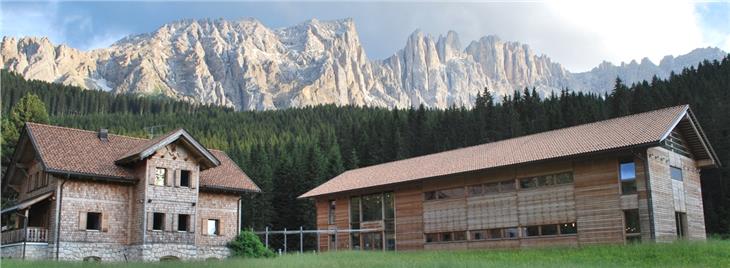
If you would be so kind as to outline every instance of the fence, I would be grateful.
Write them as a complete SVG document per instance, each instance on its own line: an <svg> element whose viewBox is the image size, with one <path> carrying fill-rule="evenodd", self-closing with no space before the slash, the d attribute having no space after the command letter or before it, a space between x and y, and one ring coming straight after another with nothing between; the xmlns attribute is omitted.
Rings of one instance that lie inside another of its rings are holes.
<svg viewBox="0 0 730 268"><path fill-rule="evenodd" d="M280 254L286 254L292 249L300 253L307 251L311 251L320 252L320 239L316 239L321 235L334 235L335 243L333 243L335 247L333 250L337 250L339 243L337 243L339 235L349 235L355 233L383 231L380 229L349 229L305 230L301 225L299 229L289 230L285 228L279 231L270 230L267 226L264 231L256 231L254 233L260 236L266 247L276 251Z"/></svg>

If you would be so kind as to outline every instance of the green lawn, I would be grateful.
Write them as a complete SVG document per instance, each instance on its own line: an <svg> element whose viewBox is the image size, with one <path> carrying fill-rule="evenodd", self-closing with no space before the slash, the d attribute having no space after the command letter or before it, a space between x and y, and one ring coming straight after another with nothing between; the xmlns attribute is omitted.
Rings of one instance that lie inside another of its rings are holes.
<svg viewBox="0 0 730 268"><path fill-rule="evenodd" d="M334 253L291 255L269 259L233 259L221 261L157 263L106 263L98 264L75 262L26 262L14 260L3 260L2 268L83 267L145 267L176 268L217 267L253 267L257 268L274 267L311 267L315 268L342 267L517 267L730 267L730 241L709 241L709 242L632 245L624 246L600 246L576 248L564 248L509 250L430 251L412 252L362 252L344 251Z"/></svg>

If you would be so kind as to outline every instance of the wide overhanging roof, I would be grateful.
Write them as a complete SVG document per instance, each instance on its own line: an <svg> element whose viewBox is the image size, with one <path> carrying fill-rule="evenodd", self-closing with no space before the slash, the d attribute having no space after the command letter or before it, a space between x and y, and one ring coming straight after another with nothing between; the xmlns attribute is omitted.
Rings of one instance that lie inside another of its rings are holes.
<svg viewBox="0 0 730 268"><path fill-rule="evenodd" d="M52 196L54 192L52 191L42 194L10 207L2 209L0 213L4 214L5 213L14 211L19 210L23 210Z"/></svg>
<svg viewBox="0 0 730 268"><path fill-rule="evenodd" d="M692 131L685 134L693 148L693 152L699 166L706 167L719 165L717 158L687 105L673 107L560 129L494 142L391 162L347 171L302 195L298 198L305 198L360 189L414 181L423 179L547 160L643 146L659 145L676 126L690 125Z"/></svg>

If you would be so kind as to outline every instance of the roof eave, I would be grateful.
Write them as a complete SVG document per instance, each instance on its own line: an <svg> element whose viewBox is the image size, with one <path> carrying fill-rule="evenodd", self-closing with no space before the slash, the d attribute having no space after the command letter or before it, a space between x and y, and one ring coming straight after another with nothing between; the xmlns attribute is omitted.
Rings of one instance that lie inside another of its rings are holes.
<svg viewBox="0 0 730 268"><path fill-rule="evenodd" d="M200 190L204 192L221 193L243 194L248 193L261 193L260 189L249 189L230 187L219 186L207 185L200 185Z"/></svg>

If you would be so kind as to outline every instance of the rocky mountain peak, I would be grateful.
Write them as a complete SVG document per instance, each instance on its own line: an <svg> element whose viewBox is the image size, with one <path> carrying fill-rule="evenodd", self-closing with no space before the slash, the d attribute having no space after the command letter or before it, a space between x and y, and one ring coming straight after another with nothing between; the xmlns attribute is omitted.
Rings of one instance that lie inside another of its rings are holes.
<svg viewBox="0 0 730 268"><path fill-rule="evenodd" d="M443 108L453 105L471 106L477 93L487 86L499 96L527 87L534 87L543 94L565 88L603 92L611 89L617 75L628 83L650 78L654 75L662 77L705 59L719 59L728 54L716 48L701 48L682 56L664 58L658 66L646 59L619 67L605 61L589 72L571 73L545 55L536 55L527 44L505 41L494 35L486 36L471 42L463 49L457 32L450 31L435 38L419 30L414 31L407 39L402 49L384 60L369 59L362 46L353 19L311 20L289 27L272 29L252 17L238 20L212 19L179 20L163 25L153 32L125 37L108 47L91 51L80 51L64 45L56 46L46 37L3 38L0 45L2 68L17 72L30 79L36 79L122 93L161 95L203 103L231 106L239 110L262 110L322 104L385 106L390 107L426 106Z"/></svg>

